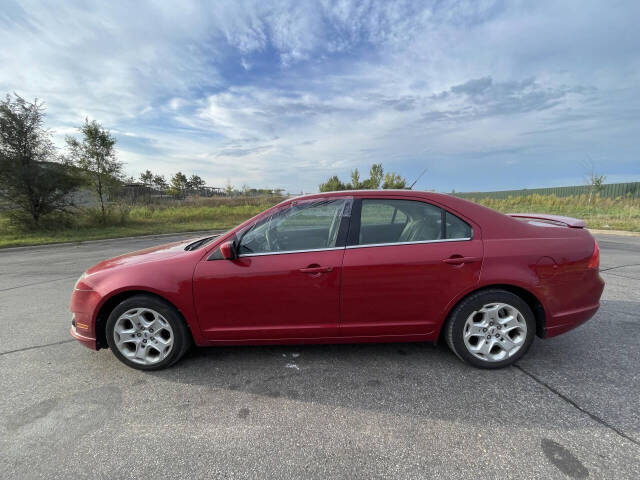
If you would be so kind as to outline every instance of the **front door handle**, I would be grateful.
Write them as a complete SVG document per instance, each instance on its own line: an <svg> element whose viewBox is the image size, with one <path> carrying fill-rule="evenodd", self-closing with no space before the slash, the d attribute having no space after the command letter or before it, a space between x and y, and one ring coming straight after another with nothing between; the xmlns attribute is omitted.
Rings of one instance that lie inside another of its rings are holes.
<svg viewBox="0 0 640 480"><path fill-rule="evenodd" d="M333 267L329 266L309 265L308 267L299 269L300 272L310 274L315 274L331 272L333 269Z"/></svg>
<svg viewBox="0 0 640 480"><path fill-rule="evenodd" d="M477 262L481 261L481 257L466 257L458 255L455 255L448 258L441 260L445 263L455 265L461 265L461 264Z"/></svg>

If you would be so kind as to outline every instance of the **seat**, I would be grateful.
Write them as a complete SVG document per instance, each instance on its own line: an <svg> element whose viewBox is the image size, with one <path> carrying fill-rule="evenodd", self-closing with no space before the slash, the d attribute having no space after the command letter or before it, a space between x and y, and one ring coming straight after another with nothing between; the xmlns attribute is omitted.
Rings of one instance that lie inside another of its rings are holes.
<svg viewBox="0 0 640 480"><path fill-rule="evenodd" d="M422 219L410 221L403 229L398 240L400 242L408 242L432 240L440 239L441 235L441 230L440 225L423 217Z"/></svg>

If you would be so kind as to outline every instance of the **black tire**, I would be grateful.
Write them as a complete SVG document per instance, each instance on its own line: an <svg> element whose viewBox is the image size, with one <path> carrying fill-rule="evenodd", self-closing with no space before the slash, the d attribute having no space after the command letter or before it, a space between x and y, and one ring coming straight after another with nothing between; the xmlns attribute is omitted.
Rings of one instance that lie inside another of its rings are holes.
<svg viewBox="0 0 640 480"><path fill-rule="evenodd" d="M497 369L511 365L521 358L527 351L532 343L536 332L536 324L534 315L531 309L525 301L517 295L508 291L500 289L488 289L472 294L460 302L452 311L444 328L444 337L451 350L463 361L479 368L488 369ZM492 361L480 359L471 353L465 344L463 336L465 324L470 315L484 306L492 303L503 303L513 306L520 312L526 323L526 335L523 343L513 355L499 361Z"/></svg>
<svg viewBox="0 0 640 480"><path fill-rule="evenodd" d="M115 356L124 364L135 369L148 371L164 369L176 363L188 351L192 344L191 334L181 314L169 303L157 297L151 295L139 294L126 299L116 306L108 317L106 325L106 337L108 345ZM143 364L132 361L122 354L115 344L114 329L117 320L123 313L136 308L146 308L151 309L161 314L170 325L173 335L173 344L167 356L162 360L152 364Z"/></svg>

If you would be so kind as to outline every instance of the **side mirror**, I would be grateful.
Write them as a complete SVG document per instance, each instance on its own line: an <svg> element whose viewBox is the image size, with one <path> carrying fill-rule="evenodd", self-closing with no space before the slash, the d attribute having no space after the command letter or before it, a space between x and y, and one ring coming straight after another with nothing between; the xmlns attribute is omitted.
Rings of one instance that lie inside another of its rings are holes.
<svg viewBox="0 0 640 480"><path fill-rule="evenodd" d="M233 243L232 241L229 241L222 243L219 248L220 248L220 252L222 256L225 260L234 260L235 258L235 253Z"/></svg>

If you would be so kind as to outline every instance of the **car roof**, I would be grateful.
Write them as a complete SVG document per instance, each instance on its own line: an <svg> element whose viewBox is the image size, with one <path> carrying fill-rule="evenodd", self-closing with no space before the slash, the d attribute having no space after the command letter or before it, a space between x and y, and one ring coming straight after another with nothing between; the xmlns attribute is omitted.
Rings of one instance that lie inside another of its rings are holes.
<svg viewBox="0 0 640 480"><path fill-rule="evenodd" d="M294 197L297 200L316 198L342 196L353 196L357 197L370 196L396 196L400 195L412 197L413 196L423 198L427 195L447 195L445 194L434 194L434 192L429 192L404 189L380 189L376 190L372 189L362 189L358 190L345 190L307 194Z"/></svg>
<svg viewBox="0 0 640 480"><path fill-rule="evenodd" d="M458 204L462 209L466 204L473 203L466 200L448 194L424 191L401 189L380 189L376 190L370 189L362 189L358 190L346 190L307 194L289 198L281 203L286 203L292 201L300 201L310 199L345 196L362 198L363 197L374 197L378 198L387 196L394 197L403 196L401 197L429 200L451 206L454 210Z"/></svg>

